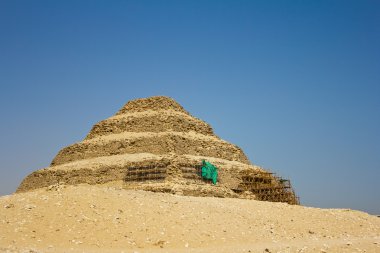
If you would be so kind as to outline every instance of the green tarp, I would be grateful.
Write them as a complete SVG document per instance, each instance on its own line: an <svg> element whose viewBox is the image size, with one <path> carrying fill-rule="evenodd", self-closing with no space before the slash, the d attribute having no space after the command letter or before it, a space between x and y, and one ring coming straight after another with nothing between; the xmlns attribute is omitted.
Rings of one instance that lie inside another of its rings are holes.
<svg viewBox="0 0 380 253"><path fill-rule="evenodd" d="M202 173L202 177L206 179L212 180L213 184L216 184L218 177L218 170L215 166L210 163L203 160L202 163L202 167L201 169Z"/></svg>

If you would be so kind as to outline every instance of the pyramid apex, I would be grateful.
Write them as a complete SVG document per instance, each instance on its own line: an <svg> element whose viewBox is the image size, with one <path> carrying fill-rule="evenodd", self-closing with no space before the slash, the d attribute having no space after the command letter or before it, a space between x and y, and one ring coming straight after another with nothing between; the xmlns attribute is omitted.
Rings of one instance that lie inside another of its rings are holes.
<svg viewBox="0 0 380 253"><path fill-rule="evenodd" d="M153 97L135 99L127 102L118 112L117 115L123 114L129 112L139 112L149 110L157 111L160 110L167 110L171 109L172 110L189 114L179 103L172 98L167 96L151 96Z"/></svg>

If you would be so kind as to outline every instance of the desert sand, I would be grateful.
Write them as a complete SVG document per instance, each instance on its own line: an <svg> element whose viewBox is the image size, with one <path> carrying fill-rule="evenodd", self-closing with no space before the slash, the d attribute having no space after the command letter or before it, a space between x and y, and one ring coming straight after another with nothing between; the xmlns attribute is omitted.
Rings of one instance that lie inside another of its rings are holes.
<svg viewBox="0 0 380 253"><path fill-rule="evenodd" d="M112 185L56 185L27 192L0 197L0 251L5 252L375 252L380 252L380 218L363 212L343 209L321 209L278 203L232 198L196 197L124 189L121 184L113 182Z"/></svg>

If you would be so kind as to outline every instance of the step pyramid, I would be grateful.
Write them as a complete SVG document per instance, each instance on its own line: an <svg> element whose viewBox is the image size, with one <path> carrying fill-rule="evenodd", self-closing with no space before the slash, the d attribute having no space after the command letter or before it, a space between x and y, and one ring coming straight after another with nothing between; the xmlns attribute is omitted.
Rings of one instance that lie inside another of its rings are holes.
<svg viewBox="0 0 380 253"><path fill-rule="evenodd" d="M250 162L242 149L216 136L211 126L205 122L193 116L178 103L171 98L163 96L157 96L129 101L113 116L95 124L83 141L71 145L60 150L51 163L49 167L33 172L24 179L16 191L22 192L45 187L51 187L57 184L115 184L126 188L165 192L184 195L253 198L272 201L281 201L297 205L298 201L288 180L284 180ZM202 160L207 160L218 167L219 180L216 186L202 178L200 173Z"/></svg>

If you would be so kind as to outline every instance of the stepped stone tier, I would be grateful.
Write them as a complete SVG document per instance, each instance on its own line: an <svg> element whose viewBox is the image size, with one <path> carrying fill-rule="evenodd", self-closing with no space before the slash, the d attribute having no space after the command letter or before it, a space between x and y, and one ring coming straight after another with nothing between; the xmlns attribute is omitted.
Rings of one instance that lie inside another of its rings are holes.
<svg viewBox="0 0 380 253"><path fill-rule="evenodd" d="M128 188L165 192L188 195L204 196L254 198L263 200L287 202L293 204L299 203L288 180L283 180L257 166L252 165L244 153L239 147L221 139L215 135L211 126L205 122L192 116L179 104L172 98L161 96L131 100L113 116L94 125L84 140L64 148L59 151L49 167L34 172L25 178L16 192L22 192L58 184L116 184ZM219 168L219 180L216 186L202 179L200 172L202 159L209 161Z"/></svg>

